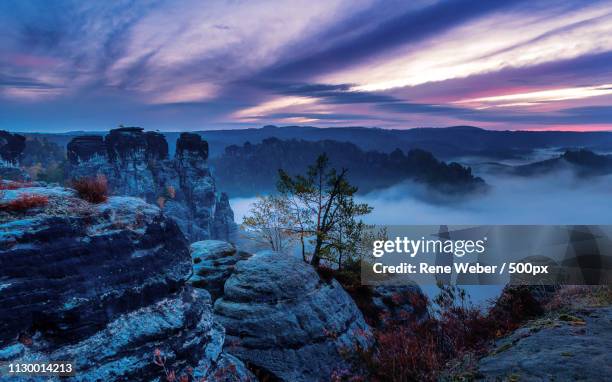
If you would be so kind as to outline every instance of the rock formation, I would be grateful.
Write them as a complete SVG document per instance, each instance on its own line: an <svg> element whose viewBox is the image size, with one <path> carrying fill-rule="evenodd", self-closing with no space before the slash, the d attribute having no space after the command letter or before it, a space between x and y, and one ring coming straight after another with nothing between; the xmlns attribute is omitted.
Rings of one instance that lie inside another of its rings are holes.
<svg viewBox="0 0 612 382"><path fill-rule="evenodd" d="M207 240L191 243L190 250L193 262L193 275L189 281L194 287L206 289L211 295L213 301L222 296L225 282L231 275L237 262L249 258L252 254L237 250L235 246L227 242L215 240Z"/></svg>
<svg viewBox="0 0 612 382"><path fill-rule="evenodd" d="M186 282L192 272L191 259L186 241L175 221L165 217L157 207L133 197L112 197L105 203L93 205L75 197L73 190L57 187L29 187L4 191L0 204L5 205L25 194L45 197L48 202L41 206L2 213L0 219L0 363L6 361L22 362L53 360L75 360L78 381L150 381L162 377L163 370L152 362L155 349L160 349L167 358L167 367L176 370L178 375L188 367L193 367L197 375L211 381L226 380L228 372L237 380L249 380L253 377L239 360L223 352L224 330L213 318L210 296L206 291L193 289Z"/></svg>
<svg viewBox="0 0 612 382"><path fill-rule="evenodd" d="M70 165L68 170L70 178L89 177L101 174L106 176L112 194L136 196L159 205L165 214L175 219L189 241L209 239L218 239L232 241L236 229L228 196L217 191L208 163L208 145L198 134L182 133L177 141L177 149L174 159L168 159L168 145L163 135L156 132L144 132L142 128L132 127L122 127L111 131L106 137L96 136L80 136L73 139L67 146L67 154Z"/></svg>
<svg viewBox="0 0 612 382"><path fill-rule="evenodd" d="M25 180L29 179L29 175L19 168L19 163L25 148L25 144L26 138L22 135L10 133L9 131L0 130L0 179L15 180Z"/></svg>
<svg viewBox="0 0 612 382"><path fill-rule="evenodd" d="M347 367L347 356L353 353L357 344L365 348L370 344L371 331L353 300L335 280L324 282L311 266L299 259L269 251L264 251L236 264L234 271L225 284L223 297L216 301L214 307L216 319L226 328L227 338L226 349L273 379L288 381L328 381L333 371Z"/></svg>

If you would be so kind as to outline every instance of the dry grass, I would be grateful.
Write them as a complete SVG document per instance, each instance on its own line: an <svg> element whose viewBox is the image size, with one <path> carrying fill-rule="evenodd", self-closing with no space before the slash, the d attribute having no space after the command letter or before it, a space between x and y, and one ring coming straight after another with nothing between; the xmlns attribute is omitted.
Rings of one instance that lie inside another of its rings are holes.
<svg viewBox="0 0 612 382"><path fill-rule="evenodd" d="M32 186L32 182L14 181L4 181L0 178L0 190L13 190L30 187Z"/></svg>
<svg viewBox="0 0 612 382"><path fill-rule="evenodd" d="M546 311L552 312L585 307L606 306L612 305L612 289L609 285L593 286L571 285L566 285L560 287L545 307Z"/></svg>
<svg viewBox="0 0 612 382"><path fill-rule="evenodd" d="M26 194L22 194L17 198L5 203L0 204L0 210L10 212L22 212L27 211L33 208L45 207L48 203L48 197L43 195Z"/></svg>
<svg viewBox="0 0 612 382"><path fill-rule="evenodd" d="M77 192L78 196L82 199L94 204L102 203L106 201L108 197L108 185L106 177L102 175L99 175L94 178L86 177L88 178L81 178L73 180L72 186Z"/></svg>

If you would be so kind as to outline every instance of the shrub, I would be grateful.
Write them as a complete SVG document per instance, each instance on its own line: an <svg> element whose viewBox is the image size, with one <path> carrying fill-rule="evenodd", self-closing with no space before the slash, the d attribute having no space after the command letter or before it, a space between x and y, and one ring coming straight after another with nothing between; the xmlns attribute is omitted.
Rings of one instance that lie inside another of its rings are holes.
<svg viewBox="0 0 612 382"><path fill-rule="evenodd" d="M76 179L72 181L72 187L76 190L79 197L91 203L95 204L104 202L107 200L108 192L108 186L106 177L103 175L99 175L94 178L88 177Z"/></svg>
<svg viewBox="0 0 612 382"><path fill-rule="evenodd" d="M43 195L22 194L17 198L5 203L0 204L0 210L4 211L15 212L19 212L26 211L32 208L42 207L48 204L48 197Z"/></svg>
<svg viewBox="0 0 612 382"><path fill-rule="evenodd" d="M495 303L491 308L489 312L489 318L498 325L498 336L506 333L519 327L522 322L528 319L534 318L544 313L543 305L533 296L533 286L509 286L504 289L502 293Z"/></svg>

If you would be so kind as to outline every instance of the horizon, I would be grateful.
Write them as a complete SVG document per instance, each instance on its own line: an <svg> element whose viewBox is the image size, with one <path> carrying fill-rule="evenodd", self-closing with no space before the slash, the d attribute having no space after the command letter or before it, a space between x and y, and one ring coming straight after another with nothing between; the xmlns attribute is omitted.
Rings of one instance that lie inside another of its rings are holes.
<svg viewBox="0 0 612 382"><path fill-rule="evenodd" d="M68 135L81 133L96 134L107 134L110 130L125 127L130 127L141 128L145 131L156 131L162 133L177 133L188 132L201 133L218 131L259 130L267 128L287 129L296 128L329 129L365 129L397 131L405 131L421 129L439 129L470 128L492 132L531 132L554 133L612 133L612 130L548 130L550 129L538 130L529 129L521 130L522 129L513 130L489 129L476 126L466 125L441 126L437 127L429 126L424 126L404 128L385 128L362 126L323 126L301 125L285 125L281 126L273 125L268 125L256 127L249 127L230 129L224 129L190 130L173 130L151 129L141 126L128 126L116 125L118 126L97 130L77 130L55 131L29 131L7 130L6 131L19 134L64 134Z"/></svg>
<svg viewBox="0 0 612 382"><path fill-rule="evenodd" d="M484 2L462 0L402 2L336 0L323 3L300 2L209 2L203 6L196 1L146 3L59 0L51 2L8 1L0 3L0 129L18 132L63 133L73 131L106 131L120 122L168 132L258 128L265 125L315 125L320 128L357 126L399 130L436 126L474 125L487 130L518 131L612 131L612 3L604 1L589 2L554 0L532 3L526 1Z"/></svg>

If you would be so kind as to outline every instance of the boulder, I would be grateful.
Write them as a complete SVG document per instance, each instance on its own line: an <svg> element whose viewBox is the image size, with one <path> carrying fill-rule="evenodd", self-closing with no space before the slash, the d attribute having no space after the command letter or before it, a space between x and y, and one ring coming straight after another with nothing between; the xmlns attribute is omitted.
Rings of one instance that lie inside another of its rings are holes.
<svg viewBox="0 0 612 382"><path fill-rule="evenodd" d="M271 378L286 381L328 381L333 371L350 367L346 358L358 347L367 348L371 342L371 331L353 300L335 280L323 281L314 269L300 259L269 251L264 251L236 264L233 273L225 283L223 297L215 301L214 310L217 319L226 329L227 337L226 348L230 352Z"/></svg>
<svg viewBox="0 0 612 382"><path fill-rule="evenodd" d="M210 296L206 291L193 289L187 282L192 273L191 260L187 243L176 223L162 214L159 208L134 197L110 197L106 203L93 205L76 197L74 191L66 188L38 186L9 190L2 194L2 204L17 200L25 194L42 196L48 201L36 207L6 212L0 218L0 363L7 361L23 363L35 360L75 360L77 376L67 380L90 381L139 381L164 380L162 368L152 362L154 351L159 348L166 358L166 367L177 371L177 375L193 366L197 375L211 381L225 381L230 373L238 381L252 380L253 376L239 360L223 352L224 329L214 320Z"/></svg>
<svg viewBox="0 0 612 382"><path fill-rule="evenodd" d="M231 275L237 262L249 258L251 254L237 250L233 245L227 242L215 240L207 240L191 243L190 250L193 263L193 274L189 281L194 287L206 289L211 294L213 301L222 295L225 282Z"/></svg>

